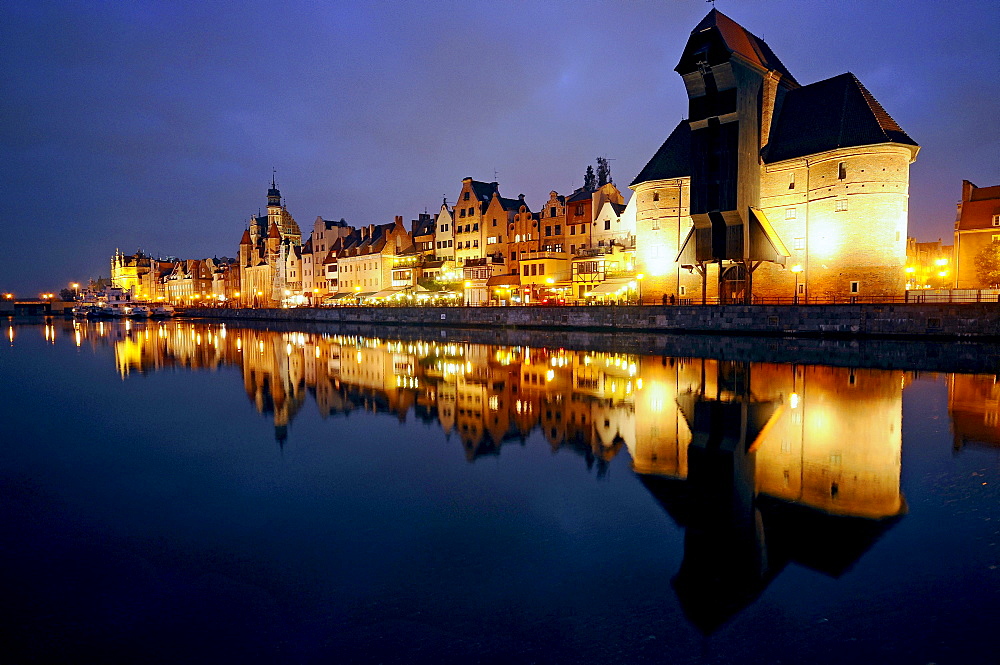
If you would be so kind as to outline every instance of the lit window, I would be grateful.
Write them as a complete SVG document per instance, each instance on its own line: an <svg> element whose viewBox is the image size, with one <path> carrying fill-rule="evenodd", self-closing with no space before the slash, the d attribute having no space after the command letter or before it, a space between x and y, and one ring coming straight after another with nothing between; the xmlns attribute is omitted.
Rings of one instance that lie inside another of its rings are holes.
<svg viewBox="0 0 1000 665"><path fill-rule="evenodd" d="M992 225L995 226L1000 226L1000 214L997 214L992 216Z"/></svg>
<svg viewBox="0 0 1000 665"><path fill-rule="evenodd" d="M797 217L797 209L793 207L785 210L785 220L795 220Z"/></svg>
<svg viewBox="0 0 1000 665"><path fill-rule="evenodd" d="M654 219L652 220L651 229L654 230L659 230L660 228L660 220L658 219Z"/></svg>
<svg viewBox="0 0 1000 665"><path fill-rule="evenodd" d="M847 211L847 199L839 199L835 201L835 211L840 212Z"/></svg>

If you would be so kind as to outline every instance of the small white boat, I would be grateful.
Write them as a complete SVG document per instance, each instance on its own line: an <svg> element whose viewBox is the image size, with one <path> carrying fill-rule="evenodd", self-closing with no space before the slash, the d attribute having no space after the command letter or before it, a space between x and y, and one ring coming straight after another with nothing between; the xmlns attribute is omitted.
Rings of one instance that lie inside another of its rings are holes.
<svg viewBox="0 0 1000 665"><path fill-rule="evenodd" d="M127 316L134 318L147 318L151 316L151 310L147 305L136 304L127 308Z"/></svg>
<svg viewBox="0 0 1000 665"><path fill-rule="evenodd" d="M175 311L172 305L166 304L158 304L151 307L149 311L149 317L154 318L169 318L175 315Z"/></svg>

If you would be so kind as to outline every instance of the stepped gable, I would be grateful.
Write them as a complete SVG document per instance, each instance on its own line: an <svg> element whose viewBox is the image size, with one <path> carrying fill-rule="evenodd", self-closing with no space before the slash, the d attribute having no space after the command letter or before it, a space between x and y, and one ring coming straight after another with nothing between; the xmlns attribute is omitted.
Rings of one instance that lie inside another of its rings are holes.
<svg viewBox="0 0 1000 665"><path fill-rule="evenodd" d="M885 143L897 143L914 146L919 145L910 138L852 73L844 74L789 91L773 126L770 142L763 151L764 162L771 163L842 148Z"/></svg>
<svg viewBox="0 0 1000 665"><path fill-rule="evenodd" d="M712 9L706 17L693 29L680 60L674 71L683 74L697 69L696 56L707 44L708 48L708 64L713 65L728 60L730 55L735 54L750 63L771 71L778 71L792 83L796 83L795 79L766 43L761 39L752 34L733 20L716 9ZM718 51L720 46L726 50L725 54ZM721 39L713 39L717 34Z"/></svg>
<svg viewBox="0 0 1000 665"><path fill-rule="evenodd" d="M631 187L650 181L684 177L689 177L691 173L691 133L690 126L687 120L682 120L675 128L650 160L631 183Z"/></svg>

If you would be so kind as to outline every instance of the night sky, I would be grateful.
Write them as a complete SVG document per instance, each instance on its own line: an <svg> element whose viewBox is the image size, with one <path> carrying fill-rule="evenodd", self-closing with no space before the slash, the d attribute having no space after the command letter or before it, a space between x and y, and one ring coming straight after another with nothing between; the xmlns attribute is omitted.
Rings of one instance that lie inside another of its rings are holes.
<svg viewBox="0 0 1000 665"><path fill-rule="evenodd" d="M436 212L444 196L453 201L465 176L499 181L503 196L523 194L534 211L553 189L566 194L582 184L583 170L599 156L610 156L614 180L624 189L688 110L683 82L673 70L691 30L712 7L701 0L529 2L172 2L85 2L8 0L0 4L2 76L0 150L7 233L0 247L0 289L27 296L107 273L115 248L188 258L234 256L248 217L264 207L273 168L290 212L306 232L318 215L359 225ZM719 0L717 8L766 41L800 83L807 84L851 70L922 149L911 170L910 234L922 240L950 239L963 177L981 186L1000 184L1000 4L993 0L962 2L899 1Z"/></svg>

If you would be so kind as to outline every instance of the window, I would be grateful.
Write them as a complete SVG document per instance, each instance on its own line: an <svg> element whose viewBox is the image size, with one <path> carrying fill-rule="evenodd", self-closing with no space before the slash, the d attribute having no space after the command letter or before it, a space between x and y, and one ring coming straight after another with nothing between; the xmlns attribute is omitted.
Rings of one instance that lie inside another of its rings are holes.
<svg viewBox="0 0 1000 665"><path fill-rule="evenodd" d="M516 252L511 252L510 255L510 260L512 261L516 260Z"/></svg>
<svg viewBox="0 0 1000 665"><path fill-rule="evenodd" d="M652 220L651 229L654 230L659 230L660 228L660 220L658 219L654 219Z"/></svg>
<svg viewBox="0 0 1000 665"><path fill-rule="evenodd" d="M552 234L552 227L550 226L546 226L545 229L545 235L547 236L551 236Z"/></svg>
<svg viewBox="0 0 1000 665"><path fill-rule="evenodd" d="M550 217L555 217L557 214L557 208L555 207L551 207L550 210Z"/></svg>
<svg viewBox="0 0 1000 665"><path fill-rule="evenodd" d="M994 214L992 218L992 225L995 226L1000 226L1000 214Z"/></svg>
<svg viewBox="0 0 1000 665"><path fill-rule="evenodd" d="M610 230L611 228L611 220L610 219L606 220L605 219L604 228L606 230Z"/></svg>
<svg viewBox="0 0 1000 665"><path fill-rule="evenodd" d="M789 180L788 189L792 190L795 189L795 176L794 172L789 175Z"/></svg>
<svg viewBox="0 0 1000 665"><path fill-rule="evenodd" d="M475 213L475 209L474 207L470 207L468 210L468 214L469 216L473 216Z"/></svg>
<svg viewBox="0 0 1000 665"><path fill-rule="evenodd" d="M571 245L570 248L570 253L575 254L576 250L576 245Z"/></svg>
<svg viewBox="0 0 1000 665"><path fill-rule="evenodd" d="M467 190L463 195L463 200L468 201L470 198L470 194Z"/></svg>
<svg viewBox="0 0 1000 665"><path fill-rule="evenodd" d="M562 233L562 228L560 224L556 224L558 225L555 225L555 235L561 235Z"/></svg>
<svg viewBox="0 0 1000 665"><path fill-rule="evenodd" d="M838 180L842 180L846 179L846 162L839 162L838 167Z"/></svg>
<svg viewBox="0 0 1000 665"><path fill-rule="evenodd" d="M793 238L793 249L798 250L805 250L805 238L803 237Z"/></svg>
<svg viewBox="0 0 1000 665"><path fill-rule="evenodd" d="M479 226L476 222L473 226L473 231L477 231L479 230Z"/></svg>
<svg viewBox="0 0 1000 665"><path fill-rule="evenodd" d="M497 226L497 221L495 217L493 220L492 218L492 226L495 227Z"/></svg>
<svg viewBox="0 0 1000 665"><path fill-rule="evenodd" d="M859 285L860 285L858 281L851 281L850 284L850 293L855 294L859 293Z"/></svg>
<svg viewBox="0 0 1000 665"><path fill-rule="evenodd" d="M463 218L466 216L466 211L465 209L461 209L460 213L460 217Z"/></svg>
<svg viewBox="0 0 1000 665"><path fill-rule="evenodd" d="M479 239L475 239L474 241L473 239L473 247L477 248L479 247L478 240Z"/></svg>
<svg viewBox="0 0 1000 665"><path fill-rule="evenodd" d="M793 207L785 210L785 220L795 220L797 217L797 209Z"/></svg>
<svg viewBox="0 0 1000 665"><path fill-rule="evenodd" d="M538 274L540 275L544 275L545 273L545 265L543 264L539 264L538 268L539 268Z"/></svg>
<svg viewBox="0 0 1000 665"><path fill-rule="evenodd" d="M848 207L847 199L837 199L835 202L835 211L838 212L847 211Z"/></svg>
<svg viewBox="0 0 1000 665"><path fill-rule="evenodd" d="M652 201L653 200L655 202L659 201L659 192L654 192Z"/></svg>
<svg viewBox="0 0 1000 665"><path fill-rule="evenodd" d="M683 296L686 295L686 286L682 284L679 288L679 295Z"/></svg>
<svg viewBox="0 0 1000 665"><path fill-rule="evenodd" d="M576 226L574 225L570 225L569 227L570 231L570 235L575 235L576 233Z"/></svg>
<svg viewBox="0 0 1000 665"><path fill-rule="evenodd" d="M581 203L576 205L575 213L578 217L584 214L584 204Z"/></svg>

